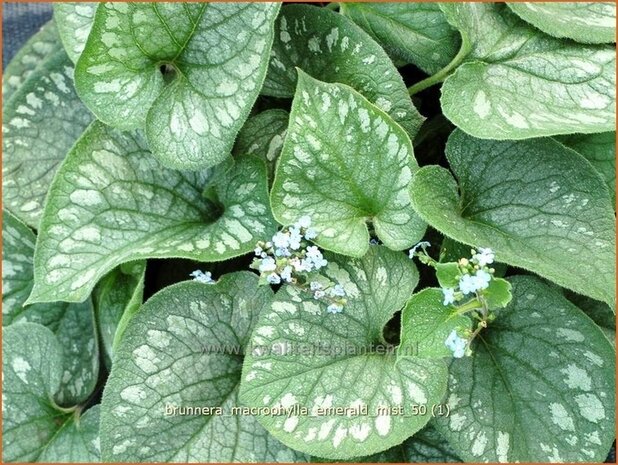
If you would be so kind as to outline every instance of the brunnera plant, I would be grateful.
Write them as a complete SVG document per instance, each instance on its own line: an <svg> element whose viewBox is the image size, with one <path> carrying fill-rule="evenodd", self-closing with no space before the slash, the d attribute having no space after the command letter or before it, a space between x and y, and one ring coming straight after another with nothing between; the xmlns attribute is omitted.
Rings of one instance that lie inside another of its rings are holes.
<svg viewBox="0 0 618 465"><path fill-rule="evenodd" d="M611 3L332 3L325 5L259 3L58 3L52 20L28 41L7 66L3 78L3 460L9 462L289 462L332 461L403 462L603 462L615 438L615 5Z"/></svg>

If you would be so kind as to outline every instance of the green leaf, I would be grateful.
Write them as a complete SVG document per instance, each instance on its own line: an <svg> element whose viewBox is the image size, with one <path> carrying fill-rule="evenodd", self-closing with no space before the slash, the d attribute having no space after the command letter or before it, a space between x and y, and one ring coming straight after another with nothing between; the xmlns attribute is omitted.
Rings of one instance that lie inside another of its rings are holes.
<svg viewBox="0 0 618 465"><path fill-rule="evenodd" d="M509 7L520 17L546 33L559 38L567 38L586 43L611 43L616 42L616 5L612 2L587 2L551 3L547 2L539 3L521 2L523 3L508 3Z"/></svg>
<svg viewBox="0 0 618 465"><path fill-rule="evenodd" d="M585 313L598 325L605 328L615 330L616 324L615 309L602 302L568 291L566 291L565 296L575 305Z"/></svg>
<svg viewBox="0 0 618 465"><path fill-rule="evenodd" d="M31 291L33 284L33 260L35 236L30 229L7 211L3 211L2 240L3 268L3 318L2 322L4 326L25 322L36 323L46 326L56 334L62 350L63 373L62 384L54 399L61 405L73 405L87 399L92 392L97 382L99 366L99 356L93 310L90 300L80 304L55 303L37 304L24 307L24 303Z"/></svg>
<svg viewBox="0 0 618 465"><path fill-rule="evenodd" d="M303 461L303 456L285 447L271 437L251 415L234 415L231 408L238 407L237 396L241 372L243 352L260 311L268 306L272 299L272 291L267 287L257 287L257 276L246 271L226 275L213 285L194 282L186 282L165 288L148 301L129 323L116 353L112 370L104 392L101 413L101 443L104 461L183 462L282 462ZM166 408L184 408L221 407L220 413L190 415L166 414Z"/></svg>
<svg viewBox="0 0 618 465"><path fill-rule="evenodd" d="M368 456L355 458L355 463L431 463L436 462L440 463L461 461L456 455L448 444L436 429L430 424L405 441L401 444L382 452ZM321 458L313 457L312 462L322 463L327 462L345 462L341 460L329 460Z"/></svg>
<svg viewBox="0 0 618 465"><path fill-rule="evenodd" d="M63 2L63 3L53 3L53 17L63 44L69 57L73 63L76 63L84 49L93 23L95 14L99 3L79 2L80 3Z"/></svg>
<svg viewBox="0 0 618 465"><path fill-rule="evenodd" d="M179 257L203 261L220 261L252 251L257 241L272 234L276 228L269 212L266 172L263 162L253 157L239 158L232 167L223 165L211 175L210 171L192 172L174 171L163 167L147 152L145 142L139 133L120 133L95 122L86 131L68 155L51 187L42 221L35 256L35 285L28 303L59 300L82 301L88 296L97 281L119 264L139 259ZM202 194L207 191L218 199L215 203Z"/></svg>
<svg viewBox="0 0 618 465"><path fill-rule="evenodd" d="M500 278L493 278L484 293L487 300L487 305L490 310L506 307L512 299L511 286L507 280Z"/></svg>
<svg viewBox="0 0 618 465"><path fill-rule="evenodd" d="M31 323L20 323L3 328L3 462L59 461L66 462L79 462L98 461L98 425L96 408L81 419L77 413L59 409L51 400L59 389L63 373L62 350L56 338L50 330L40 325Z"/></svg>
<svg viewBox="0 0 618 465"><path fill-rule="evenodd" d="M257 418L273 436L294 449L330 459L344 459L372 454L399 444L422 428L431 417L431 413L414 415L410 410L413 405L426 405L429 413L432 405L442 400L447 373L444 361L402 356L395 365L396 355L385 344L383 333L385 325L405 303L418 282L418 274L412 262L404 255L380 246L372 246L364 258L355 260L330 255L326 275L343 286L349 299L342 313L334 314L326 312L326 304L313 300L311 294L296 287L286 286L278 292L270 308L262 312L252 338L253 353L245 358L240 395L243 403L253 408L278 407L297 409L286 415L278 416L259 414ZM349 416L318 408L367 408ZM404 415L379 411L380 407L404 408Z"/></svg>
<svg viewBox="0 0 618 465"><path fill-rule="evenodd" d="M559 291L542 284L537 278L526 276L509 278L513 286L514 299L478 338L472 357L454 360L449 369L449 416L436 418L439 429L464 461L513 462L599 462L605 459L614 439L615 421L615 353L599 329L577 308L566 300Z"/></svg>
<svg viewBox="0 0 618 465"><path fill-rule="evenodd" d="M268 169L269 177L271 181L274 177L275 170L283 144L288 125L289 114L285 110L277 109L270 109L249 118L239 133L232 153L236 156L247 155L255 155L265 160Z"/></svg>
<svg viewBox="0 0 618 465"><path fill-rule="evenodd" d="M51 48L50 54L46 56L36 69L29 74L28 78L4 105L3 112L3 195L4 205L30 226L37 228L42 213L44 200L58 165L83 131L94 118L78 98L73 87L73 67L61 45L57 44Z"/></svg>
<svg viewBox="0 0 618 465"><path fill-rule="evenodd" d="M449 262L445 263L437 263L435 267L436 271L436 277L440 286L444 288L453 288L458 287L459 283L459 279L462 274L459 265L455 262Z"/></svg>
<svg viewBox="0 0 618 465"><path fill-rule="evenodd" d="M457 53L460 41L457 31L450 26L439 7L436 3L413 3L409 2L395 3L346 3L340 3L341 13L349 17L375 39L386 51L394 61L407 64L412 63L428 74L433 74L448 64Z"/></svg>
<svg viewBox="0 0 618 465"><path fill-rule="evenodd" d="M347 255L361 257L369 248L369 234L366 223L370 219L378 237L390 248L401 250L411 246L422 238L426 226L411 208L408 186L417 165L410 140L404 131L384 113L347 85L321 83L299 70L299 81L290 116L290 123L271 193L271 203L275 217L281 224L291 224L306 214L312 218L312 225L319 234L315 242L323 248Z"/></svg>
<svg viewBox="0 0 618 465"><path fill-rule="evenodd" d="M117 267L100 280L93 292L93 301L95 306L98 326L104 351L105 364L110 367L113 354L113 347L118 346L114 341L119 341L128 322L143 303L143 296L146 265L145 261L138 261L129 271L125 272L122 266Z"/></svg>
<svg viewBox="0 0 618 465"><path fill-rule="evenodd" d="M451 23L462 32L464 46L471 50L462 64L445 81L442 87L441 103L444 114L456 125L475 137L495 139L519 139L569 133L594 133L615 130L615 47L607 45L599 46L578 44L549 37L517 18L506 6L489 3L451 3L441 5Z"/></svg>
<svg viewBox="0 0 618 465"><path fill-rule="evenodd" d="M486 141L473 138L456 130L448 140L446 155L458 185L447 170L436 166L424 167L417 172L412 181L412 203L423 219L440 231L458 241L476 247L491 247L495 252L497 261L530 270L576 292L613 304L615 276L615 221L608 190L600 176L584 158L551 139L512 142Z"/></svg>
<svg viewBox="0 0 618 465"><path fill-rule="evenodd" d="M472 329L472 321L466 316L457 314L453 306L445 306L443 302L444 296L440 289L427 288L412 296L403 310L401 318L401 343L398 356L400 357L412 354L425 358L431 358L452 357L452 352L445 344L446 339L453 330L463 335L465 331Z"/></svg>
<svg viewBox="0 0 618 465"><path fill-rule="evenodd" d="M53 22L49 21L43 25L41 29L30 38L14 56L3 71L2 82L2 91L3 101L7 102L15 91L25 82L30 75L41 63L44 59L56 49L60 42L56 28Z"/></svg>
<svg viewBox="0 0 618 465"><path fill-rule="evenodd" d="M307 5L290 5L283 8L275 27L276 33L272 51L272 55L262 93L269 96L289 98L294 95L297 78L297 67L316 78L328 82L336 82L346 84L357 90L371 102L387 113L407 131L411 138L415 136L424 119L413 106L401 77L385 52L367 33L344 16L325 9Z"/></svg>
<svg viewBox="0 0 618 465"><path fill-rule="evenodd" d="M557 139L566 146L576 151L586 158L605 179L611 194L613 203L615 206L616 196L616 132L607 132L605 133L587 135L581 134L574 134L558 137Z"/></svg>
<svg viewBox="0 0 618 465"><path fill-rule="evenodd" d="M52 441L42 450L41 454L38 458L38 462L49 463L60 462L69 463L100 462L99 416L100 406L97 405L90 408L76 420L72 418L64 423L61 428L57 431Z"/></svg>
<svg viewBox="0 0 618 465"><path fill-rule="evenodd" d="M165 166L181 169L201 169L216 165L228 157L235 138L257 97L266 72L268 58L273 36L273 23L279 9L279 3L103 3L97 10L93 26L84 50L76 66L76 84L78 92L85 103L101 121L122 129L145 128L149 146L157 159Z"/></svg>

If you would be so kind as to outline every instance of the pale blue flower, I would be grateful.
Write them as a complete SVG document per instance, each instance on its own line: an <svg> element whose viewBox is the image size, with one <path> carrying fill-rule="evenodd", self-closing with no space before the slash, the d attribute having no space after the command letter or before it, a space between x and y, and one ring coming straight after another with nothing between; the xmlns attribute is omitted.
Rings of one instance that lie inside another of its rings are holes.
<svg viewBox="0 0 618 465"><path fill-rule="evenodd" d="M320 290L322 289L322 285L318 282L314 281L310 283L310 289L313 291Z"/></svg>
<svg viewBox="0 0 618 465"><path fill-rule="evenodd" d="M290 242L289 240L290 238L288 234L281 231L279 231L273 236L272 241L275 247L283 249L289 247Z"/></svg>
<svg viewBox="0 0 618 465"><path fill-rule="evenodd" d="M479 248L478 252L473 256L473 258L481 268L494 262L495 255L492 250L493 249L487 248Z"/></svg>
<svg viewBox="0 0 618 465"><path fill-rule="evenodd" d="M308 240L311 240L316 238L318 234L316 230L313 228L309 228L307 229L306 229L304 237Z"/></svg>
<svg viewBox="0 0 618 465"><path fill-rule="evenodd" d="M264 252L264 251L261 246L257 246L254 250L254 254L257 256L261 256Z"/></svg>
<svg viewBox="0 0 618 465"><path fill-rule="evenodd" d="M277 267L275 260L271 257L267 257L262 260L259 266L259 270L260 272L264 272L275 271Z"/></svg>
<svg viewBox="0 0 618 465"><path fill-rule="evenodd" d="M413 246L409 251L409 258L412 259L416 254L416 252L418 248L422 248L424 250L428 247L432 246L431 245L428 241L422 241Z"/></svg>
<svg viewBox="0 0 618 465"><path fill-rule="evenodd" d="M474 278L476 285L477 290L486 289L487 289L492 278L491 274L483 270L478 270L475 275Z"/></svg>
<svg viewBox="0 0 618 465"><path fill-rule="evenodd" d="M314 293L314 297L317 301L325 296L325 292L321 290L316 290Z"/></svg>
<svg viewBox="0 0 618 465"><path fill-rule="evenodd" d="M267 282L271 284L278 284L282 281L281 280L280 276L275 273L272 273L266 277Z"/></svg>
<svg viewBox="0 0 618 465"><path fill-rule="evenodd" d="M317 246L308 246L306 254L306 260L315 267L316 270L320 269L328 264L327 260L324 259L322 254L320 250L319 250Z"/></svg>
<svg viewBox="0 0 618 465"><path fill-rule="evenodd" d="M442 291L444 296L443 305L447 305L452 304L455 302L455 289L453 288L442 288Z"/></svg>
<svg viewBox="0 0 618 465"><path fill-rule="evenodd" d="M213 281L211 272L205 272L205 273L200 270L196 270L189 274L194 278L194 281L197 281L203 283L209 284L213 284L215 282Z"/></svg>
<svg viewBox="0 0 618 465"><path fill-rule="evenodd" d="M293 250L297 250L301 247L302 236L300 228L296 227L292 227L291 229L290 227L289 247Z"/></svg>
<svg viewBox="0 0 618 465"><path fill-rule="evenodd" d="M329 294L332 296L344 297L346 294L345 289L339 283L329 290Z"/></svg>
<svg viewBox="0 0 618 465"><path fill-rule="evenodd" d="M274 252L274 254L278 257L289 257L291 254L290 250L286 248L276 248Z"/></svg>
<svg viewBox="0 0 618 465"><path fill-rule="evenodd" d="M471 293L474 293L477 289L477 282L472 275L464 274L459 281L459 287L461 291L464 295Z"/></svg>
<svg viewBox="0 0 618 465"><path fill-rule="evenodd" d="M283 269L280 274L281 278L282 279L287 282L291 282L292 280L292 270L293 270L291 266L287 265Z"/></svg>
<svg viewBox="0 0 618 465"><path fill-rule="evenodd" d="M343 306L339 304L333 303L327 307L327 312L335 314L338 313L342 312L343 308Z"/></svg>
<svg viewBox="0 0 618 465"><path fill-rule="evenodd" d="M450 349L453 353L453 357L458 358L462 358L465 354L465 350L467 343L466 339L462 338L458 335L456 330L452 330L445 342L446 347Z"/></svg>

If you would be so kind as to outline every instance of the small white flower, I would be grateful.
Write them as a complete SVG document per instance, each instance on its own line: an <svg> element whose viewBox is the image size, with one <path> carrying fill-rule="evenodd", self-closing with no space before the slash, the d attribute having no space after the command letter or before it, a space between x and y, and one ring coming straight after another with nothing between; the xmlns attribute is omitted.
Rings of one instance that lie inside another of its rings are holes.
<svg viewBox="0 0 618 465"><path fill-rule="evenodd" d="M271 284L278 284L282 281L281 280L280 276L275 273L272 273L266 277L267 282Z"/></svg>
<svg viewBox="0 0 618 465"><path fill-rule="evenodd" d="M494 262L495 255L490 248L479 248L478 252L473 256L479 266L483 267Z"/></svg>
<svg viewBox="0 0 618 465"><path fill-rule="evenodd" d="M214 283L211 272L205 272L205 273L200 270L196 270L189 274L194 278L194 281L197 281L203 283L210 284Z"/></svg>
<svg viewBox="0 0 618 465"><path fill-rule="evenodd" d="M477 282L474 277L468 274L464 274L459 281L459 287L461 291L464 295L471 293L474 293L477 289Z"/></svg>
<svg viewBox="0 0 618 465"><path fill-rule="evenodd" d="M427 241L422 241L413 246L409 251L409 258L412 259L416 254L416 252L418 248L423 248L421 249L426 250L424 249L431 246L431 244Z"/></svg>
<svg viewBox="0 0 618 465"><path fill-rule="evenodd" d="M317 301L325 296L325 292L321 290L316 290L314 293L314 297Z"/></svg>
<svg viewBox="0 0 618 465"><path fill-rule="evenodd" d="M274 252L274 254L278 257L289 257L291 254L290 250L286 248L276 248Z"/></svg>
<svg viewBox="0 0 618 465"><path fill-rule="evenodd" d="M445 342L446 347L450 349L453 353L453 357L457 358L461 358L465 355L465 351L467 340L461 337L457 334L456 330L452 330Z"/></svg>
<svg viewBox="0 0 618 465"><path fill-rule="evenodd" d="M299 228L309 228L311 224L311 218L308 216L303 216L297 220L296 225Z"/></svg>
<svg viewBox="0 0 618 465"><path fill-rule="evenodd" d="M277 267L275 260L271 257L265 257L261 262L259 266L259 270L260 272L264 272L275 271Z"/></svg>
<svg viewBox="0 0 618 465"><path fill-rule="evenodd" d="M322 289L322 285L318 282L314 281L310 283L310 289L313 291L320 290Z"/></svg>
<svg viewBox="0 0 618 465"><path fill-rule="evenodd" d="M327 312L335 314L338 313L342 312L343 308L343 306L339 304L333 303L334 304L330 304L327 308Z"/></svg>
<svg viewBox="0 0 618 465"><path fill-rule="evenodd" d="M316 230L313 228L309 228L307 229L306 229L304 237L308 240L311 240L316 238L318 234Z"/></svg>
<svg viewBox="0 0 618 465"><path fill-rule="evenodd" d="M282 279L287 282L291 282L292 280L292 272L293 270L291 266L287 265L283 269L280 274L281 278Z"/></svg>
<svg viewBox="0 0 618 465"><path fill-rule="evenodd" d="M307 249L306 258L308 262L314 266L316 270L317 270L327 265L328 261L324 259L322 254L320 250L319 250L317 246L308 246Z"/></svg>
<svg viewBox="0 0 618 465"><path fill-rule="evenodd" d="M289 239L290 239L289 235L286 233L281 232L283 231L279 231L273 236L272 241L275 247L283 249L288 247L290 243Z"/></svg>
<svg viewBox="0 0 618 465"><path fill-rule="evenodd" d="M478 270L475 275L474 278L476 285L477 290L484 289L488 288L490 282L492 278L491 274L483 270Z"/></svg>
<svg viewBox="0 0 618 465"><path fill-rule="evenodd" d="M293 227L290 230L289 247L293 250L297 250L300 248L302 239L302 235L300 229L301 228Z"/></svg>
<svg viewBox="0 0 618 465"><path fill-rule="evenodd" d="M335 297L333 296L344 297L346 294L344 288L339 283L329 290L330 297L331 296Z"/></svg>
<svg viewBox="0 0 618 465"><path fill-rule="evenodd" d="M257 246L254 250L254 254L257 256L261 256L264 252L262 248L263 247Z"/></svg>
<svg viewBox="0 0 618 465"><path fill-rule="evenodd" d="M447 305L451 304L455 302L455 289L453 288L442 288L442 291L444 296L443 305Z"/></svg>

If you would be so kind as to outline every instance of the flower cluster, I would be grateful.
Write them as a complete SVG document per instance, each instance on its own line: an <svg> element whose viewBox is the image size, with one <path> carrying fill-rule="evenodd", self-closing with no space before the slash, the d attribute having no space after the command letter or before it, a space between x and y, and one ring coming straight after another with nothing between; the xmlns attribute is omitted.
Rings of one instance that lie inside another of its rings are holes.
<svg viewBox="0 0 618 465"><path fill-rule="evenodd" d="M314 299L324 301L328 304L327 311L331 313L340 313L347 302L345 298L346 294L342 286L332 282L320 275L320 281L310 279L329 264L318 247L307 242L317 237L317 233L311 226L311 220L307 215L299 219L295 224L279 231L267 242L258 242L254 251L256 256L250 267L260 272L260 279L269 284L289 283L312 294Z"/></svg>
<svg viewBox="0 0 618 465"><path fill-rule="evenodd" d="M462 358L465 354L468 341L467 339L460 337L454 328L450 333L445 342L446 347L450 349L453 353L453 358Z"/></svg>
<svg viewBox="0 0 618 465"><path fill-rule="evenodd" d="M191 273L190 274L189 276L193 277L193 280L196 281L207 284L213 284L216 282L212 279L212 275L211 272L203 272L200 270L196 270Z"/></svg>
<svg viewBox="0 0 618 465"><path fill-rule="evenodd" d="M495 256L492 250L488 248L479 248L479 250L471 250L472 255L471 259L461 258L458 262L460 273L458 287L454 288L442 288L444 296L443 305L449 305L461 300L467 295L479 292L488 288L493 276L495 270L486 266L493 263Z"/></svg>

